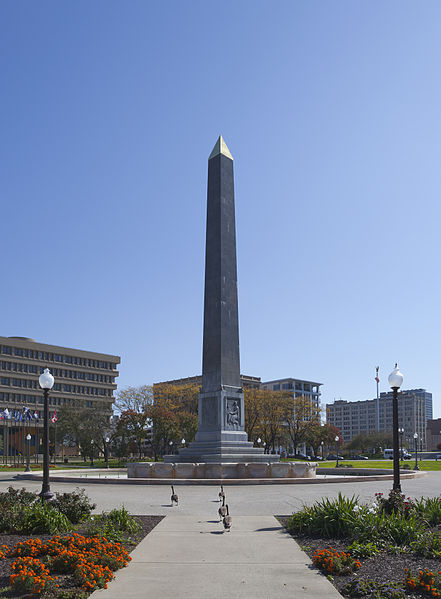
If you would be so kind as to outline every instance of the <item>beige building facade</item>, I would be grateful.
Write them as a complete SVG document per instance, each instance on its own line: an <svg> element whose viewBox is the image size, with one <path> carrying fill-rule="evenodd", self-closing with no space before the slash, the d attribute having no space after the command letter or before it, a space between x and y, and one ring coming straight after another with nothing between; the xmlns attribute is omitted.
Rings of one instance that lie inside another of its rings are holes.
<svg viewBox="0 0 441 599"><path fill-rule="evenodd" d="M19 417L19 422L27 421L35 426L41 426L43 414L43 393L39 385L39 377L45 368L49 368L56 381L49 395L49 407L51 416L60 407L77 405L79 399L82 409L98 408L111 418L118 373L119 356L40 343L32 339L23 337L0 337L0 412L5 425L13 426ZM33 418L22 418L28 409ZM5 415L5 410L10 413L9 422Z"/></svg>
<svg viewBox="0 0 441 599"><path fill-rule="evenodd" d="M326 404L326 422L333 425L339 429L345 442L349 441L356 436L363 433L368 434L377 431L377 399L361 401L354 401L338 400L331 404ZM416 389L414 390L401 390L398 395L398 427L405 429L402 437L403 445L413 450L414 444L414 432L418 433L418 446L420 450L426 449L426 390ZM379 401L380 423L380 432L392 432L392 393L381 393Z"/></svg>

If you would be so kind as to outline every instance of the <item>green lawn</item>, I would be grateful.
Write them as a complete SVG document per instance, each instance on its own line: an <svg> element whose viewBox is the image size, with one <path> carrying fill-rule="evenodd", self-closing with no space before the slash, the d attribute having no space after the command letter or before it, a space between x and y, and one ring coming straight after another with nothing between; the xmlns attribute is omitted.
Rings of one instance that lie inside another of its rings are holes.
<svg viewBox="0 0 441 599"><path fill-rule="evenodd" d="M352 460L348 459L340 462L340 464L350 464L355 468L374 468L393 469L393 460ZM429 460L419 460L418 463L420 470L431 471L441 471L441 461ZM318 466L321 468L334 468L336 464L335 460L332 461L318 462ZM410 465L412 471L415 461L415 459L400 461L400 466L402 467L406 464Z"/></svg>

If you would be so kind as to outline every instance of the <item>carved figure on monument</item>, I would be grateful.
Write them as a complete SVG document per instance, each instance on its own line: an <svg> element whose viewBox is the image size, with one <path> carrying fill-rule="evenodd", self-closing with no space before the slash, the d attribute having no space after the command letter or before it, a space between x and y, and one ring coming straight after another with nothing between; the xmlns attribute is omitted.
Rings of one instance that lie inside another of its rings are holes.
<svg viewBox="0 0 441 599"><path fill-rule="evenodd" d="M227 426L230 426L232 428L240 427L240 408L238 400L227 400Z"/></svg>

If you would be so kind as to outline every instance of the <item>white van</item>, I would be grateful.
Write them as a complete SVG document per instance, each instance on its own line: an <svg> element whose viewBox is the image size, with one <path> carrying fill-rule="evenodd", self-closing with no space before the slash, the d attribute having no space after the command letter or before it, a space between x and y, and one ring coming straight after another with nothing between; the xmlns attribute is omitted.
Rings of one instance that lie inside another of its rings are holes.
<svg viewBox="0 0 441 599"><path fill-rule="evenodd" d="M410 459L411 456L406 449L404 449L404 448L400 450L400 459ZM387 459L393 459L393 449L384 449L384 458Z"/></svg>

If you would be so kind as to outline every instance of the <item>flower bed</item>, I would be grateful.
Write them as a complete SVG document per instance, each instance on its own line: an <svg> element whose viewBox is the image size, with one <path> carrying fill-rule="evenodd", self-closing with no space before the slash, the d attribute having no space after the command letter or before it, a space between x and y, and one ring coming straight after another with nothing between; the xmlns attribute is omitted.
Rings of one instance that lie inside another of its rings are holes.
<svg viewBox="0 0 441 599"><path fill-rule="evenodd" d="M0 531L16 534L0 534L0 593L3 597L42 596L48 599L84 599L96 588L106 588L115 571L128 565L130 558L129 553L162 518L154 516L131 516L123 507L110 512L92 516L91 511L94 507L82 491L59 494L50 505L42 505L37 495L24 490L18 491L11 487L6 493L0 493ZM27 534L35 530L44 533L39 535ZM59 534L49 534L55 529Z"/></svg>
<svg viewBox="0 0 441 599"><path fill-rule="evenodd" d="M369 505L361 505L356 497L348 498L339 495L337 499L323 499L282 521L301 547L324 572L343 596L370 599L404 599L430 597L441 597L441 498L425 498L414 500L392 491L387 498L378 493ZM354 564L357 560L361 566L352 572L344 567L344 559L351 565L348 555Z"/></svg>

